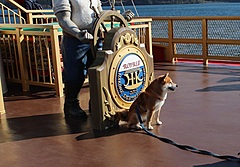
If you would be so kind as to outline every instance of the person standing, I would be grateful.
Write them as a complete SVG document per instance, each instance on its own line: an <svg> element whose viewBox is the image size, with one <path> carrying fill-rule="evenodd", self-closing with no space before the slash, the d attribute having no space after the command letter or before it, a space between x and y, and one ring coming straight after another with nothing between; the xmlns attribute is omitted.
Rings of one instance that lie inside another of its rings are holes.
<svg viewBox="0 0 240 167"><path fill-rule="evenodd" d="M65 85L65 94L64 111L65 117L69 118L74 118L78 119L87 118L87 114L79 105L78 96L85 80L87 74L87 70L93 61L93 57L91 53L90 42L93 38L92 31L93 24L96 18L96 12L100 13L103 11L101 1L99 0L53 0L53 10L58 20L60 26L63 30L63 36L61 48L62 53L64 70L63 71L63 78ZM135 15L130 11L124 13L124 16L129 20Z"/></svg>

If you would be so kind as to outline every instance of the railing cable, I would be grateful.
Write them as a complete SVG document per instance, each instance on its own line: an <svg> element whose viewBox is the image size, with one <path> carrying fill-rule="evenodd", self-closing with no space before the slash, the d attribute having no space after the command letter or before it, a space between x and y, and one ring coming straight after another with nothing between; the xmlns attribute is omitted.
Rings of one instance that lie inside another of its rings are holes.
<svg viewBox="0 0 240 167"><path fill-rule="evenodd" d="M139 17L139 15L135 5L133 1L134 0L131 0L133 6L137 16Z"/></svg>
<svg viewBox="0 0 240 167"><path fill-rule="evenodd" d="M120 2L124 12L126 11L124 6L122 0L120 0Z"/></svg>

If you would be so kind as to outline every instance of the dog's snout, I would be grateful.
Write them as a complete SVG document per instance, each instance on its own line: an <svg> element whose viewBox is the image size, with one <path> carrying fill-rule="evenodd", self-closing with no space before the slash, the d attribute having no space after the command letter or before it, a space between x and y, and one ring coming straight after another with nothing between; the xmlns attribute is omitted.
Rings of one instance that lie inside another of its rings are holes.
<svg viewBox="0 0 240 167"><path fill-rule="evenodd" d="M177 87L178 87L177 83L176 86Z"/></svg>

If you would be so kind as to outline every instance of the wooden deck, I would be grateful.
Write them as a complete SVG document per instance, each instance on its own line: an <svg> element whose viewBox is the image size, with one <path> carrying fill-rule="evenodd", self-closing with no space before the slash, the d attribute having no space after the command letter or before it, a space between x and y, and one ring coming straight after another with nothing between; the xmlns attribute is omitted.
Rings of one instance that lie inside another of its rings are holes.
<svg viewBox="0 0 240 167"><path fill-rule="evenodd" d="M154 138L144 134L143 131L134 132L130 132L123 126L100 133L93 132L91 128L91 113L87 121L75 121L70 122L64 119L62 108L63 106L64 98L55 96L55 91L50 88L42 88L34 86L30 88L31 92L22 92L21 86L14 84L8 84L9 91L4 97L5 102L6 114L1 116L0 145L0 153L1 157L0 164L1 167L43 167L64 167L66 166L73 167L154 167L158 166L165 167L235 167L240 166L240 163L234 162L224 161L208 156L196 154L186 151L181 150L171 145L162 142ZM154 126L153 132L158 135L169 138L177 143L189 145L197 148L206 150L223 155L231 155L236 156L240 149L239 141L240 141L239 129L240 125L240 73L239 66L229 66L209 65L209 67L205 67L200 64L192 63L177 63L176 65L155 63L155 76L170 72L170 76L179 86L176 92L170 93L166 102L162 109L163 126ZM83 109L88 110L89 88L85 86L82 90L80 99Z"/></svg>

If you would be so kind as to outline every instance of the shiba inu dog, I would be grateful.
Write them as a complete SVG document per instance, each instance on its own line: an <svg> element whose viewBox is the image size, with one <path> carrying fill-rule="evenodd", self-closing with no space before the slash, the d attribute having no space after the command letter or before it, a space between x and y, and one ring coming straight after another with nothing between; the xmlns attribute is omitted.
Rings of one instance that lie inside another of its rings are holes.
<svg viewBox="0 0 240 167"><path fill-rule="evenodd" d="M129 109L121 112L117 112L118 118L122 121L126 121L127 123L128 128L137 128L137 129L141 128L136 111L136 108L145 122L146 120L147 128L149 130L153 129L152 122L154 115L155 115L157 125L161 125L162 123L160 120L160 114L161 108L163 105L167 97L167 93L170 91L175 91L175 90L178 86L177 84L173 82L171 78L169 77L169 73L164 74L166 75L162 75L158 77L153 81L151 83L145 90L145 91L141 92L137 98L132 104Z"/></svg>

